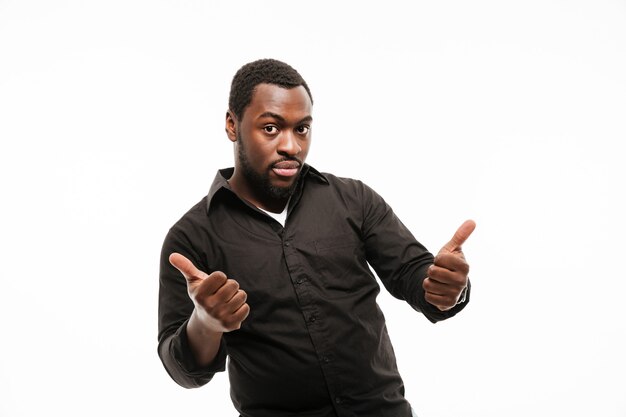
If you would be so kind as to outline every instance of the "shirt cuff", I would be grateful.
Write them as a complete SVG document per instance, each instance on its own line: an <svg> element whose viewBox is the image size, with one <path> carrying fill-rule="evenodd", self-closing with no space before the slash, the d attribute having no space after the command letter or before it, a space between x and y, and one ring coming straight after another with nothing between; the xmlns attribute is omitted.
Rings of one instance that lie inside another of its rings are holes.
<svg viewBox="0 0 626 417"><path fill-rule="evenodd" d="M170 348L170 354L178 366L179 370L186 376L190 378L197 379L211 378L215 373L224 371L227 354L225 344L223 338L220 342L220 346L217 354L213 362L203 367L199 367L196 362L193 352L189 344L186 330L188 322L186 321L176 332L172 337Z"/></svg>

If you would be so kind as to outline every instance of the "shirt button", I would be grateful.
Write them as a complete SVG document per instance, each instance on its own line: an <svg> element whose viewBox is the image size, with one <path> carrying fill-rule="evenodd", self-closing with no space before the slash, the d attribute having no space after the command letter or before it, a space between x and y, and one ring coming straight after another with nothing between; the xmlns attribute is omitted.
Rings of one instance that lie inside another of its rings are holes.
<svg viewBox="0 0 626 417"><path fill-rule="evenodd" d="M341 404L343 401L341 397L336 397L335 400L336 404Z"/></svg>
<svg viewBox="0 0 626 417"><path fill-rule="evenodd" d="M330 362L330 358L328 356L324 356L323 355L322 360L324 363L328 363Z"/></svg>
<svg viewBox="0 0 626 417"><path fill-rule="evenodd" d="M296 284L300 285L301 284L305 281L301 278L299 278L298 280L297 278Z"/></svg>
<svg viewBox="0 0 626 417"><path fill-rule="evenodd" d="M309 319L310 322L314 322L316 321L316 317L315 316L311 316Z"/></svg>
<svg viewBox="0 0 626 417"><path fill-rule="evenodd" d="M284 246L285 245L287 247L291 246L290 245L290 242L285 242Z"/></svg>

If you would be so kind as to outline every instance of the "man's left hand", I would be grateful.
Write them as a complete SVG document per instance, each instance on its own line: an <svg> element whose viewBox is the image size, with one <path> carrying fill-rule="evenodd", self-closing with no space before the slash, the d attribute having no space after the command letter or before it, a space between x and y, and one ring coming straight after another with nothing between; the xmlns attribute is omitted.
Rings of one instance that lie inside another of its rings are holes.
<svg viewBox="0 0 626 417"><path fill-rule="evenodd" d="M474 230L476 226L475 222L471 220L466 220L458 229L450 241L439 251L434 260L434 264L429 267L426 278L423 282L423 287L425 291L425 300L442 311L447 311L454 307L458 303L461 296L466 289L468 284L468 278L469 266L462 251L462 245Z"/></svg>

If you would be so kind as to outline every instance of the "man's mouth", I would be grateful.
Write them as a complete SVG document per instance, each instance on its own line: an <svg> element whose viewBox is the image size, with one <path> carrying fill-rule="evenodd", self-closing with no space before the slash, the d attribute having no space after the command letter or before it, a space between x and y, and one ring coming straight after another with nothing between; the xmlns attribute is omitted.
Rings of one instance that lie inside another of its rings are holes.
<svg viewBox="0 0 626 417"><path fill-rule="evenodd" d="M291 177L296 176L298 172L301 165L298 161L290 160L285 161L281 161L273 164L272 169L275 174L282 177Z"/></svg>

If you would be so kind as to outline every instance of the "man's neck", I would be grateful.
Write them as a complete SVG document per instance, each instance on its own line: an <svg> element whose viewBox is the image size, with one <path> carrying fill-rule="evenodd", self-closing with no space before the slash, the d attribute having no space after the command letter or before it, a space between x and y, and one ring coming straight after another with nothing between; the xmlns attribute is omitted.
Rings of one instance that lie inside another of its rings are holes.
<svg viewBox="0 0 626 417"><path fill-rule="evenodd" d="M272 213L280 213L285 209L290 198L290 196L281 199L271 197L259 192L259 190L249 186L250 185L242 181L237 181L239 180L234 174L228 181L233 192L234 192L241 198L249 202L256 207Z"/></svg>

